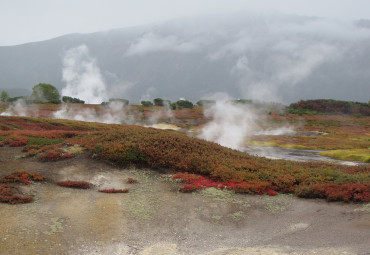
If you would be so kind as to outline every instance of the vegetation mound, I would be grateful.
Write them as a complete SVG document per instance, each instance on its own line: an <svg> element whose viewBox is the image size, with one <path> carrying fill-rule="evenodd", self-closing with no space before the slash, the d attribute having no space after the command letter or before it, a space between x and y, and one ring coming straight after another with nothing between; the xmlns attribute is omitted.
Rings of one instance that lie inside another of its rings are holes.
<svg viewBox="0 0 370 255"><path fill-rule="evenodd" d="M93 157L113 162L118 165L127 166L132 165L149 167L155 169L167 169L177 172L186 172L203 176L214 182L228 182L237 192L259 194L279 192L284 193L294 193L299 190L298 194L302 197L319 197L331 200L358 201L370 201L370 165L350 166L343 166L324 163L304 162L295 162L280 160L273 160L252 156L242 152L226 148L214 143L190 137L182 133L135 126L99 124L59 120L49 120L41 119L8 117L1 119L3 123L8 124L21 120L23 126L28 128L21 130L24 135L32 135L33 125L38 129L45 125L49 128L43 129L43 133L53 132L57 130L69 130L73 136L65 140L65 143L79 145L88 149ZM343 189L347 190L345 196L330 199L332 193ZM317 192L317 184L325 191L316 196L310 194ZM12 133L8 130L8 136Z"/></svg>

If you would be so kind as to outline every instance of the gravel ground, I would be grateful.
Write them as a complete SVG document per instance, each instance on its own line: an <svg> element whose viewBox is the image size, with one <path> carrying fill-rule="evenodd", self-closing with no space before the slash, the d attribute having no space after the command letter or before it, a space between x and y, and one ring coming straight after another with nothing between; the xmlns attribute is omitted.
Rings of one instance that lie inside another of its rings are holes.
<svg viewBox="0 0 370 255"><path fill-rule="evenodd" d="M18 169L42 173L49 179L45 182L28 185L15 185L22 193L34 195L35 201L28 204L16 205L0 204L0 254L141 254L146 255L171 254L196 254L219 255L264 254L370 254L370 206L361 204L329 203L322 200L306 200L287 195L281 195L274 197L241 195L226 191L211 189L191 194L185 194L177 192L179 184L163 177L163 174L146 169L126 169L116 167L108 163L90 159L86 154L81 154L74 158L56 162L41 162L32 158L22 158L21 148L1 147L0 152L0 176ZM95 185L89 190L81 190L65 188L54 185L57 180L87 180ZM128 188L131 192L124 194L105 194L97 191L104 188ZM129 177L137 179L138 183L130 184L126 183Z"/></svg>

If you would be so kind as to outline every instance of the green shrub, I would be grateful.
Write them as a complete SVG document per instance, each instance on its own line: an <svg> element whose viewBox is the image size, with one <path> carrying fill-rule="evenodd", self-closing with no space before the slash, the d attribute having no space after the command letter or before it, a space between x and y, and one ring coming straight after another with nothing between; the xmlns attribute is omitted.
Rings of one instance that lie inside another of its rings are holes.
<svg viewBox="0 0 370 255"><path fill-rule="evenodd" d="M154 106L152 105L154 104L150 101L141 101L141 104L146 107Z"/></svg>
<svg viewBox="0 0 370 255"><path fill-rule="evenodd" d="M66 103L79 103L83 104L86 102L77 98L73 98L68 96L63 96L62 99L63 102Z"/></svg>

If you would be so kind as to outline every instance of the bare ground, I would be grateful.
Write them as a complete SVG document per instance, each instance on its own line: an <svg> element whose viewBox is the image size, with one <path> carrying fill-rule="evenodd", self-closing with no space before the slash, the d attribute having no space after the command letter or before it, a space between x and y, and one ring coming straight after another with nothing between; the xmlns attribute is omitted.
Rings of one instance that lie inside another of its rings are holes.
<svg viewBox="0 0 370 255"><path fill-rule="evenodd" d="M0 152L0 176L18 169L42 173L49 178L47 182L28 185L16 185L23 193L34 195L35 201L28 204L16 205L0 204L0 254L141 254L145 255L164 254L198 254L221 255L262 254L370 254L370 209L368 205L339 203L328 203L322 200L306 200L287 195L280 195L276 197L240 195L214 189L210 189L192 194L185 194L177 192L179 184L168 179L159 173L146 169L127 169L114 166L108 163L90 159L85 153L71 159L55 162L41 162L33 158L22 158L21 148L1 147ZM95 185L91 190L70 189L57 186L54 181L67 180L87 180ZM105 194L97 191L104 188L129 188L130 192L126 194ZM127 177L138 179L138 184L127 184Z"/></svg>

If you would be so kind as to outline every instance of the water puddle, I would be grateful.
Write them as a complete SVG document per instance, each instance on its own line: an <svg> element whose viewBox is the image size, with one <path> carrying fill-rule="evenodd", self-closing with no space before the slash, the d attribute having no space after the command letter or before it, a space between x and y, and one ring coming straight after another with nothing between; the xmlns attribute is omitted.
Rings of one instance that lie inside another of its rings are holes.
<svg viewBox="0 0 370 255"><path fill-rule="evenodd" d="M316 150L302 150L286 148L272 147L252 146L248 146L250 147L244 149L245 152L251 155L259 156L264 157L271 159L280 159L296 161L321 161L331 163L335 163L345 165L354 166L363 164L367 164L365 163L352 161L348 161L338 160L323 156L318 154L322 151Z"/></svg>

